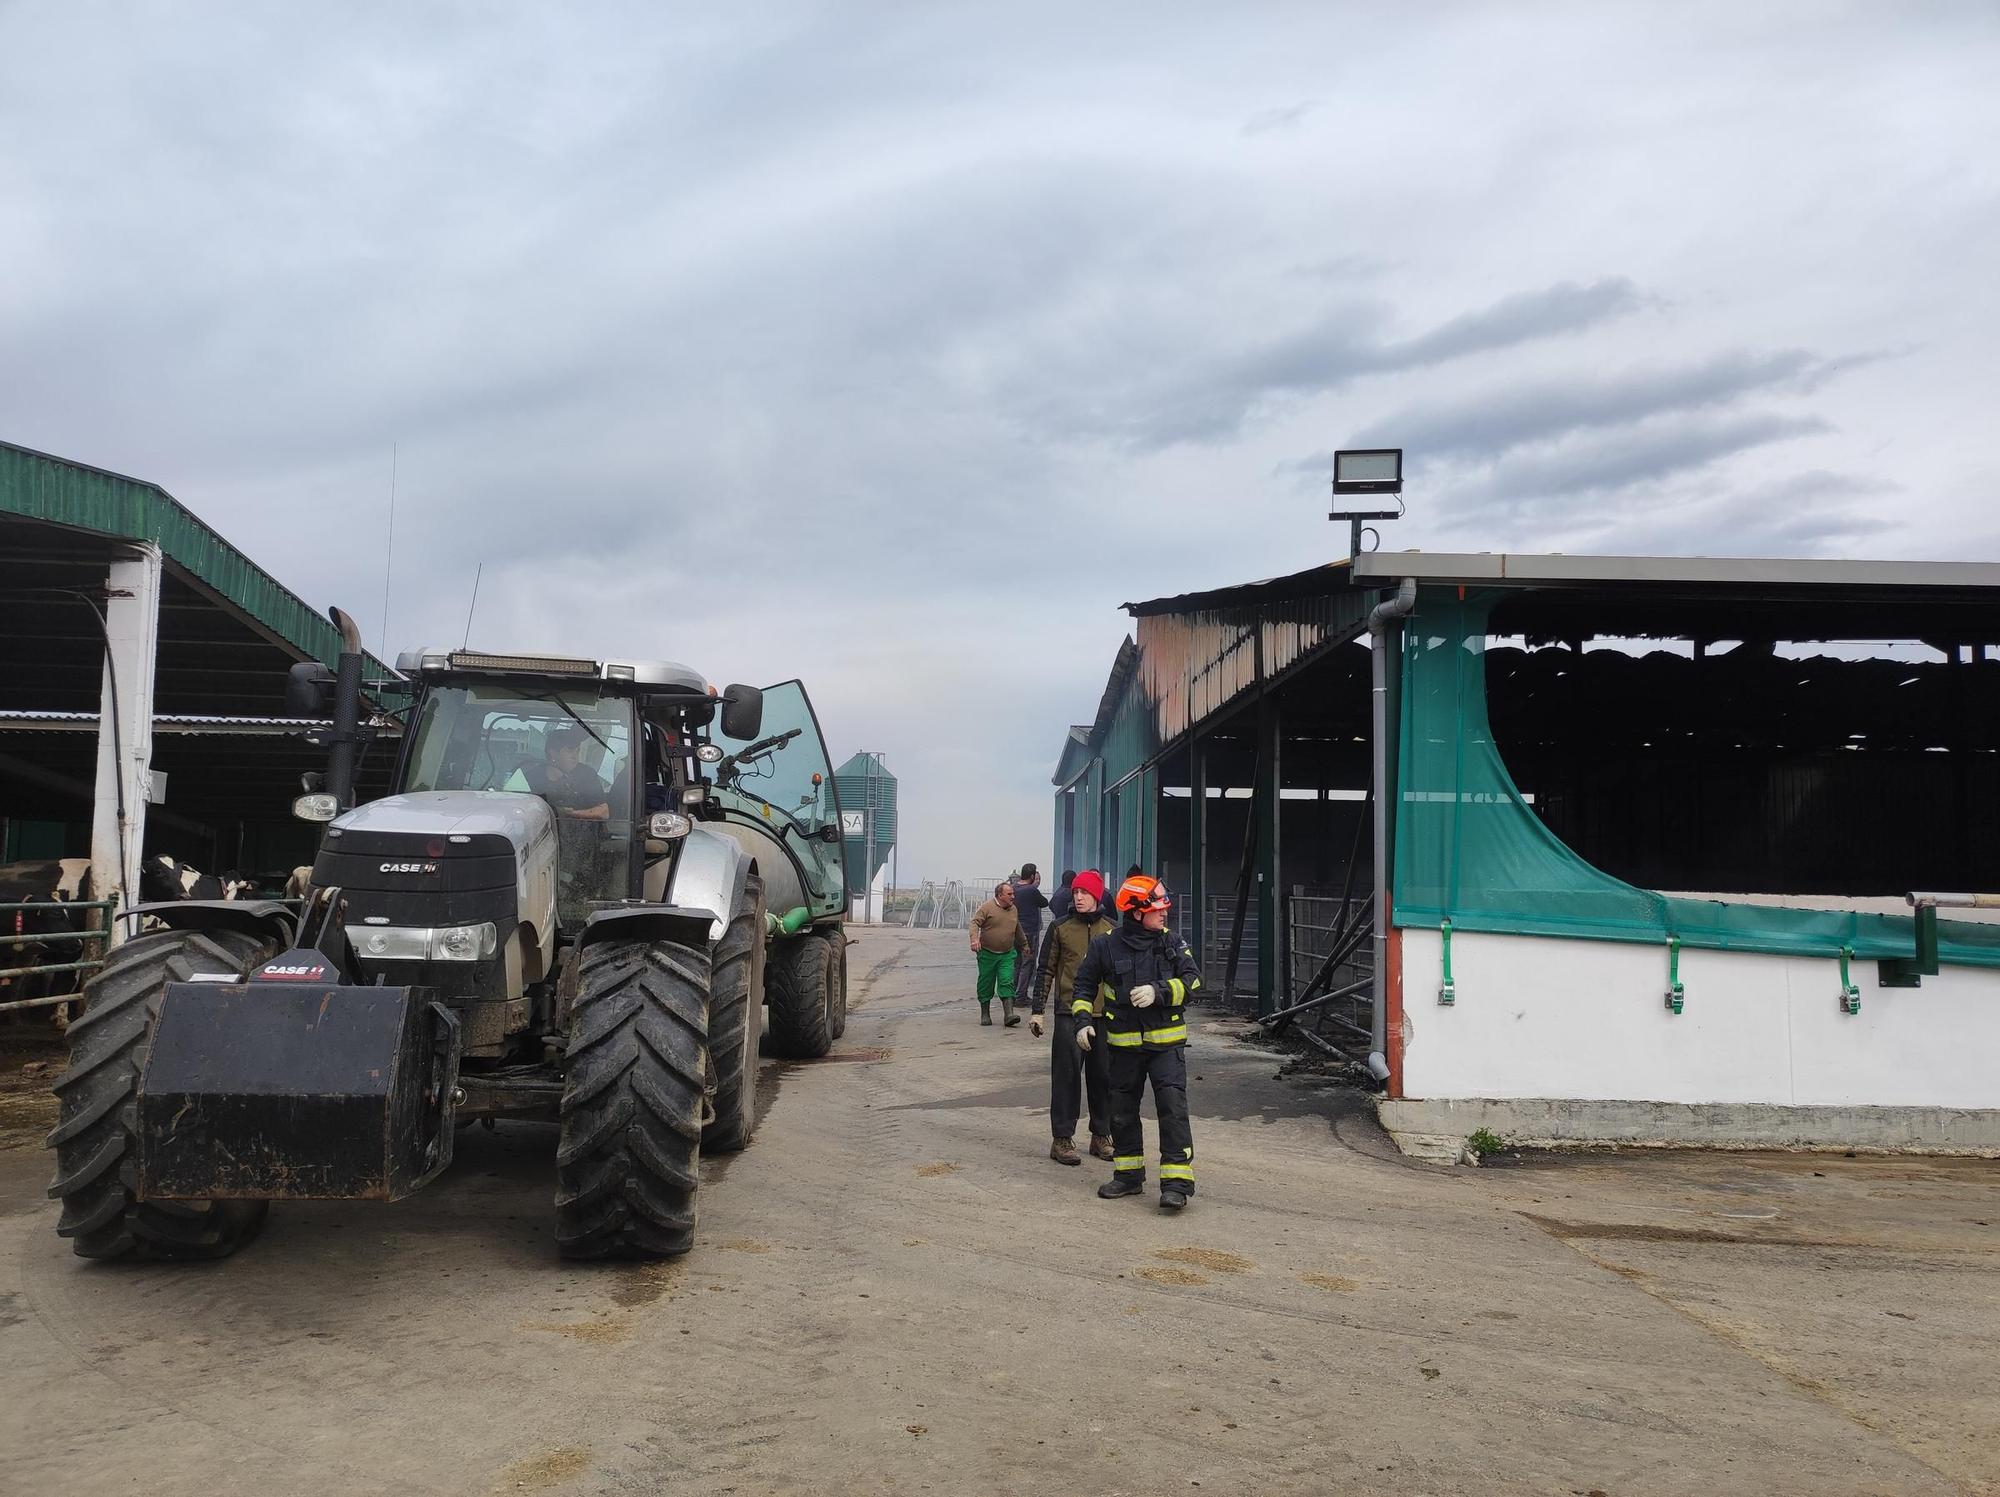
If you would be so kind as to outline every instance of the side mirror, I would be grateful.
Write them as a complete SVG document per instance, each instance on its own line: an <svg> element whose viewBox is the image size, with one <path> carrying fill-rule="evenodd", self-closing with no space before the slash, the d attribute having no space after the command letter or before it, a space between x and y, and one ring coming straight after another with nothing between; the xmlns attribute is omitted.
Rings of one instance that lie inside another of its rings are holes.
<svg viewBox="0 0 2000 1497"><path fill-rule="evenodd" d="M325 719L331 716L335 679L334 672L317 660L293 664L289 669L285 691L285 701L288 717L310 719Z"/></svg>
<svg viewBox="0 0 2000 1497"><path fill-rule="evenodd" d="M724 689L721 716L721 730L724 736L734 739L747 741L757 739L762 727L763 695L760 689L748 685L734 684Z"/></svg>
<svg viewBox="0 0 2000 1497"><path fill-rule="evenodd" d="M823 842L833 845L841 844L843 837L843 832L840 826L830 823L819 827L812 835Z"/></svg>

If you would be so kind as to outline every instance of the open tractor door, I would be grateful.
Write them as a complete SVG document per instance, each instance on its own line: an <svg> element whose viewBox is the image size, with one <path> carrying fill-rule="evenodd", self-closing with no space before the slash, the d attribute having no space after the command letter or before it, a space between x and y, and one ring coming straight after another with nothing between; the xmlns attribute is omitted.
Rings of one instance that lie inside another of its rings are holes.
<svg viewBox="0 0 2000 1497"><path fill-rule="evenodd" d="M687 1251L695 1228L700 1154L742 1149L751 1138L760 1036L780 1055L823 1055L845 1023L845 893L839 817L825 745L801 685L717 690L674 663L421 649L398 660L413 689L391 796L354 806L352 769L363 746L358 630L336 610L345 643L338 673L296 666L287 696L295 716L332 718L330 767L294 805L299 816L326 824L309 891L300 903L180 903L140 909L166 926L117 947L87 989L53 1131L62 1232L82 1257L217 1258L250 1239L273 1199L402 1199L448 1167L455 1131L476 1119L556 1120L555 1240L566 1257L664 1257Z"/></svg>

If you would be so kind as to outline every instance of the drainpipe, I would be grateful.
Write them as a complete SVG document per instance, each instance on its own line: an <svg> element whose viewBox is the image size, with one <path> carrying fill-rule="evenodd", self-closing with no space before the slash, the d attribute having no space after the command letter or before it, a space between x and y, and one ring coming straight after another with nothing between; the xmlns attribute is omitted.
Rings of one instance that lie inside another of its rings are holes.
<svg viewBox="0 0 2000 1497"><path fill-rule="evenodd" d="M1405 576L1394 596L1383 600L1372 609L1368 619L1372 672L1372 767L1375 807L1373 835L1374 907L1373 934L1373 1011L1371 1045L1368 1068L1378 1081L1388 1079L1386 995L1390 907L1387 880L1389 857L1387 834L1390 806L1388 779L1389 755L1387 709L1388 638L1391 628L1413 611L1417 595L1417 580Z"/></svg>

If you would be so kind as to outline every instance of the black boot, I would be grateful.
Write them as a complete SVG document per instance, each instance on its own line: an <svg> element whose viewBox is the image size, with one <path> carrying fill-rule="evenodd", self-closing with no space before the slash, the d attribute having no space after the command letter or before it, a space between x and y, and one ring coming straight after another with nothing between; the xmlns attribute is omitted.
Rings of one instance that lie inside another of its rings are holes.
<svg viewBox="0 0 2000 1497"><path fill-rule="evenodd" d="M988 1001L980 1001L980 1025L991 1027L993 1022Z"/></svg>
<svg viewBox="0 0 2000 1497"><path fill-rule="evenodd" d="M1144 1178L1133 1178L1115 1175L1111 1180L1100 1186L1097 1193L1100 1198L1111 1199L1140 1194L1144 1189Z"/></svg>
<svg viewBox="0 0 2000 1497"><path fill-rule="evenodd" d="M1187 1205L1188 1196L1178 1189L1170 1186L1162 1187L1159 1203L1163 1210L1178 1211Z"/></svg>

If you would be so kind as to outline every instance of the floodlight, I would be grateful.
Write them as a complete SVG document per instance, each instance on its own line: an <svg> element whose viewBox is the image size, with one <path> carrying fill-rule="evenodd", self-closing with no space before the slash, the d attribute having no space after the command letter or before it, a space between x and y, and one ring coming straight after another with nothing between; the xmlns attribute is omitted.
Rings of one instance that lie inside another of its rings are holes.
<svg viewBox="0 0 2000 1497"><path fill-rule="evenodd" d="M1403 449L1344 449L1335 453L1333 490L1335 494L1392 494L1401 492Z"/></svg>

